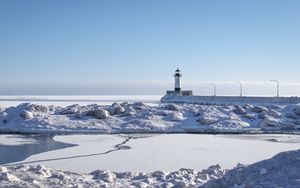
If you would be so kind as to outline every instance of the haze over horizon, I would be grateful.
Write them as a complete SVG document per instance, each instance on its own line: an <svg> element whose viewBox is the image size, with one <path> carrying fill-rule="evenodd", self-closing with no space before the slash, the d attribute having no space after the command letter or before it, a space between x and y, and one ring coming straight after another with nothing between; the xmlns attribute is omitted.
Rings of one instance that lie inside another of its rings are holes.
<svg viewBox="0 0 300 188"><path fill-rule="evenodd" d="M287 1L273 0L223 1L219 0L187 1L170 0L162 1L139 1L135 0L121 1L81 1L77 0L69 1L46 1L30 0L26 1L8 0L1 0L0 5L0 60L1 64L0 85L0 95L36 95L107 94L163 94L166 89L173 89L173 75L176 68L181 68L183 75L183 87L187 89L194 89L196 94L211 95L210 81L218 84L218 95L238 95L238 85L234 82L243 81L245 85L245 95L276 95L275 86L269 79L278 79L281 83L281 95L300 95L300 53L300 1L292 0Z"/></svg>

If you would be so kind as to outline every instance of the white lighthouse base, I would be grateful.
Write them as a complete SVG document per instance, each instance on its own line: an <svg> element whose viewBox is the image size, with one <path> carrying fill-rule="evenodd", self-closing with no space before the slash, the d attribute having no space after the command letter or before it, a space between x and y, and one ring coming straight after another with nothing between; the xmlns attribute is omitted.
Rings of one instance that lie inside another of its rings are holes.
<svg viewBox="0 0 300 188"><path fill-rule="evenodd" d="M167 90L166 95L170 95L185 96L193 96L193 94L191 90L185 90L175 91L171 90L173 91L168 91Z"/></svg>

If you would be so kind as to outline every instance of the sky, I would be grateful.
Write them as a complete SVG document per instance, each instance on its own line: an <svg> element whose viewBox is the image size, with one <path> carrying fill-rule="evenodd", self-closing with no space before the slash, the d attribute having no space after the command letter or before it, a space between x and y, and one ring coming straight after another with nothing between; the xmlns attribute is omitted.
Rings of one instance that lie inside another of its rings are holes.
<svg viewBox="0 0 300 188"><path fill-rule="evenodd" d="M168 89L173 89L174 75L175 68L181 69L183 75L182 82L183 89L193 89L195 93L210 95L212 89L209 83L217 83L219 95L238 95L238 88L237 81L242 81L244 85L244 92L249 95L273 95L276 90L275 85L269 79L279 79L281 84L281 94L286 95L300 95L300 0L150 0L50 0L46 1L34 0L0 0L0 95L69 94L100 94L162 94Z"/></svg>

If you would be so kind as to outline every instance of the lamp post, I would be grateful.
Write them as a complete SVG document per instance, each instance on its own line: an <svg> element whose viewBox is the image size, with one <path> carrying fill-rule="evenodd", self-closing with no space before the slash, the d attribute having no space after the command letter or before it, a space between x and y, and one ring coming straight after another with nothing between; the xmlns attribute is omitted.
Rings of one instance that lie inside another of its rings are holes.
<svg viewBox="0 0 300 188"><path fill-rule="evenodd" d="M213 86L213 96L216 96L216 84L215 83L211 83L209 84Z"/></svg>
<svg viewBox="0 0 300 188"><path fill-rule="evenodd" d="M243 95L243 83L241 82L235 82L240 85L240 97L244 96Z"/></svg>
<svg viewBox="0 0 300 188"><path fill-rule="evenodd" d="M277 80L269 80L272 82L276 82L277 86L277 97L279 97L279 81Z"/></svg>

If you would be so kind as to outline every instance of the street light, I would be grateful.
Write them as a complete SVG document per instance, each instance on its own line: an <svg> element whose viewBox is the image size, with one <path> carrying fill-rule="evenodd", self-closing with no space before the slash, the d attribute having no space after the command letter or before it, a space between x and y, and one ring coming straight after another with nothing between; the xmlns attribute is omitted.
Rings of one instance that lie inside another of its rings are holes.
<svg viewBox="0 0 300 188"><path fill-rule="evenodd" d="M240 85L240 97L244 96L243 95L243 83L241 82L235 82Z"/></svg>
<svg viewBox="0 0 300 188"><path fill-rule="evenodd" d="M279 81L277 80L269 80L272 82L276 82L277 86L277 97L279 97Z"/></svg>
<svg viewBox="0 0 300 188"><path fill-rule="evenodd" d="M211 83L209 84L213 86L213 96L216 96L216 84L215 83Z"/></svg>

